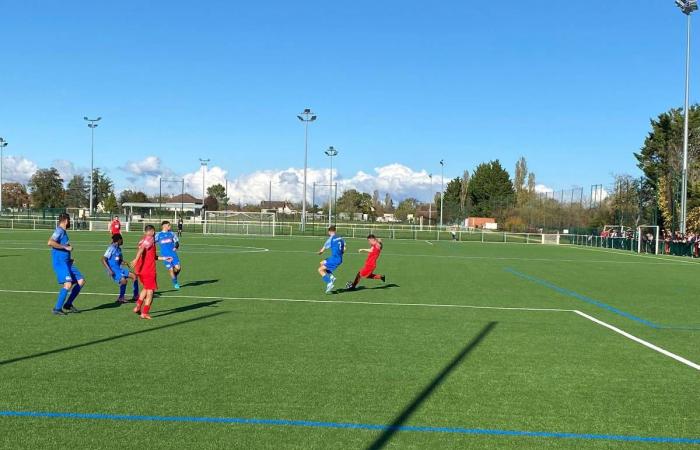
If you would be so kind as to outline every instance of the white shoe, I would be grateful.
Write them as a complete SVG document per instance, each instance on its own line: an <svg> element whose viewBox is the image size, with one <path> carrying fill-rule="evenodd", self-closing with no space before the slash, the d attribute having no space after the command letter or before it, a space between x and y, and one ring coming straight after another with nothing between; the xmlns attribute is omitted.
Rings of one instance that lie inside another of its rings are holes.
<svg viewBox="0 0 700 450"><path fill-rule="evenodd" d="M325 292L326 294L330 294L333 290L334 288L334 284L331 280L331 282L327 284L326 290Z"/></svg>
<svg viewBox="0 0 700 450"><path fill-rule="evenodd" d="M336 277L335 276L331 274L330 277L331 283L334 283L336 281Z"/></svg>

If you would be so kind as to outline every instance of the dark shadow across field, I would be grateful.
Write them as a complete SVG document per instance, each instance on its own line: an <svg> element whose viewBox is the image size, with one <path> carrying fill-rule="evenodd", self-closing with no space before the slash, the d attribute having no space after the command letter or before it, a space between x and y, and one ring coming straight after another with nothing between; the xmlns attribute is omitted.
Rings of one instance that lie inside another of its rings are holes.
<svg viewBox="0 0 700 450"><path fill-rule="evenodd" d="M468 354L478 347L479 345L494 328L497 322L489 322L455 357L448 365L444 367L428 385L414 398L381 434L368 448L368 450L377 450L382 448L387 444L402 425L404 425L417 409L430 397L434 390L442 384L452 371L458 367Z"/></svg>
<svg viewBox="0 0 700 450"><path fill-rule="evenodd" d="M189 319L167 324L136 331L130 332L82 343L63 347L55 349L0 361L0 366L6 365L27 360L78 349L120 339L173 327L215 317L220 315L227 314L227 312L218 312ZM56 320L76 320L68 317L56 318ZM144 323L149 321L143 321Z"/></svg>

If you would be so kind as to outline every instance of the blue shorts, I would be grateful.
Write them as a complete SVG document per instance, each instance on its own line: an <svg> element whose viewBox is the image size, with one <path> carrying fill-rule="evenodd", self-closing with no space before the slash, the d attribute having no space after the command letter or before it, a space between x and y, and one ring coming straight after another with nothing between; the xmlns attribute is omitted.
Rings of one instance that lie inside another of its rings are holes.
<svg viewBox="0 0 700 450"><path fill-rule="evenodd" d="M169 270L173 269L175 266L179 266L180 264L179 256L177 254L173 254L171 255L162 255L160 256L167 257L171 257L172 261L170 262L166 261L162 261L168 271Z"/></svg>
<svg viewBox="0 0 700 450"><path fill-rule="evenodd" d="M336 258L332 257L323 261L323 263L328 271L330 272L334 272L342 263L342 258Z"/></svg>
<svg viewBox="0 0 700 450"><path fill-rule="evenodd" d="M126 268L120 268L116 270L112 268L113 274L114 274L112 278L114 282L119 284L120 283L122 278L128 278L129 276L129 270Z"/></svg>
<svg viewBox="0 0 700 450"><path fill-rule="evenodd" d="M79 280L84 279L84 278L78 268L74 266L72 262L66 261L67 262L54 264L53 268L57 278L58 284L62 285L67 282L70 282L74 284Z"/></svg>

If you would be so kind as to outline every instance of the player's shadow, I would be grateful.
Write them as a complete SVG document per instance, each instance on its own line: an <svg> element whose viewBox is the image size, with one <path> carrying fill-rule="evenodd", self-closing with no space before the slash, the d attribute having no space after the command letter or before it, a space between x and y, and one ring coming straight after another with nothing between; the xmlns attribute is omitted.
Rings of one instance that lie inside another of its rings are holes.
<svg viewBox="0 0 700 450"><path fill-rule="evenodd" d="M13 257L18 257L21 255L0 255L0 258Z"/></svg>
<svg viewBox="0 0 700 450"><path fill-rule="evenodd" d="M213 284L219 282L219 280L217 279L210 279L206 280L199 280L191 281L180 286L183 287L195 287L209 284Z"/></svg>
<svg viewBox="0 0 700 450"><path fill-rule="evenodd" d="M348 293L361 291L366 290L375 290L388 289L400 287L400 285L393 283L388 283L390 284L385 284L373 287L370 287L362 285L358 286L354 289L342 289L337 292L341 293Z"/></svg>
<svg viewBox="0 0 700 450"><path fill-rule="evenodd" d="M159 317L186 312L203 308L214 307L222 300L216 300L214 301L202 302L190 304L166 310L160 311L153 315L153 317Z"/></svg>
<svg viewBox="0 0 700 450"><path fill-rule="evenodd" d="M368 446L368 450L375 450L383 448L392 438L395 433L402 430L404 425L416 411L432 394L462 362L467 356L470 353L479 346L479 345L494 328L497 322L490 322L473 338L467 344L431 381L395 418L391 424L385 427L381 434L373 443Z"/></svg>
<svg viewBox="0 0 700 450"><path fill-rule="evenodd" d="M99 305L91 308L85 309L81 309L81 312L85 313L86 312L97 311L102 310L113 309L118 308L124 304L115 301L111 301L111 302Z"/></svg>

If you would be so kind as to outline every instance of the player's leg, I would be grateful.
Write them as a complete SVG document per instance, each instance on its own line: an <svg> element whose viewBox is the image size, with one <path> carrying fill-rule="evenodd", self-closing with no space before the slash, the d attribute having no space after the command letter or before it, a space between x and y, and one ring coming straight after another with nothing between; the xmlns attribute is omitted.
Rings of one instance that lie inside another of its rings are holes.
<svg viewBox="0 0 700 450"><path fill-rule="evenodd" d="M68 281L63 283L62 287L59 292L57 298L55 305L52 311L53 315L66 315L63 311L63 307L70 292L72 286L72 282Z"/></svg>
<svg viewBox="0 0 700 450"><path fill-rule="evenodd" d="M138 277L133 273L128 273L128 278L132 280L133 286L133 295L132 300L136 302L139 297L139 284Z"/></svg>
<svg viewBox="0 0 700 450"><path fill-rule="evenodd" d="M380 280L385 283L386 279L385 275L371 273L367 278L371 279Z"/></svg>
<svg viewBox="0 0 700 450"><path fill-rule="evenodd" d="M121 276L119 282L119 296L116 302L119 303L126 303L125 294L127 286L127 282L128 278Z"/></svg>
<svg viewBox="0 0 700 450"><path fill-rule="evenodd" d="M134 313L139 314L141 313L142 306L145 300L147 292L146 284L143 277L141 275L140 277L141 283L143 286L143 288L140 293L136 302L136 304L133 310Z"/></svg>
<svg viewBox="0 0 700 450"><path fill-rule="evenodd" d="M69 295L63 307L64 312L79 313L80 311L72 305L73 303L81 291L85 284L85 280L80 272L77 267L70 266L70 270L73 282L73 286Z"/></svg>
<svg viewBox="0 0 700 450"><path fill-rule="evenodd" d="M146 292L146 294L140 317L143 319L147 319L149 320L152 318L149 314L153 298L154 291L150 289L144 289Z"/></svg>

